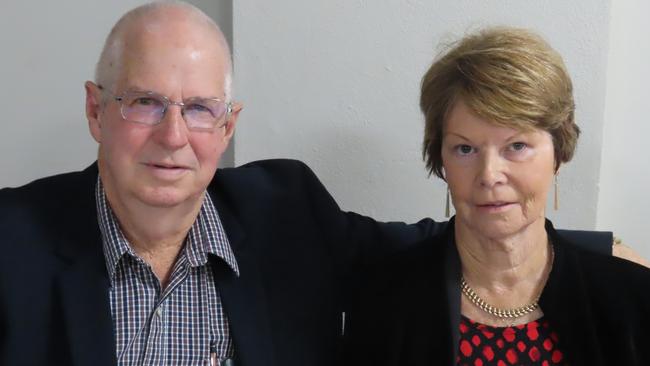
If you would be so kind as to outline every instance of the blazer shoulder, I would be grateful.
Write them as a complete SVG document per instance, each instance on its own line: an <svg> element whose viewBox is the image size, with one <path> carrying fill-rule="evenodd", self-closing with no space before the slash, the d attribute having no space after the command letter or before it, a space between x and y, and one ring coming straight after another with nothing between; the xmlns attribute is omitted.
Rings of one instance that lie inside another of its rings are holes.
<svg viewBox="0 0 650 366"><path fill-rule="evenodd" d="M9 213L13 210L34 205L44 209L49 204L59 202L63 202L71 199L90 184L94 187L94 183L97 178L97 168L95 163L82 171L64 173L37 179L24 185L17 187L9 187L0 189L0 213L5 214Z"/></svg>
<svg viewBox="0 0 650 366"><path fill-rule="evenodd" d="M276 193L281 192L294 193L312 189L320 190L326 192L316 175L306 164L298 160L286 159L271 159L267 160L254 161L238 167L218 169L208 189L214 194L232 194L245 193L249 195Z"/></svg>
<svg viewBox="0 0 650 366"><path fill-rule="evenodd" d="M269 159L263 160L253 161L237 167L231 168L223 168L218 170L215 179L226 179L234 177L243 178L256 178L265 177L269 179L280 179L293 176L310 175L314 174L310 168L302 161L291 159Z"/></svg>
<svg viewBox="0 0 650 366"><path fill-rule="evenodd" d="M97 175L96 167L94 165L81 172L67 173L39 179L25 185L13 188L5 188L0 191L0 232L4 233L0 244L0 252L5 252L19 250L25 250L29 247L47 247L51 241L70 232L85 232L91 229L92 224L96 225L94 192Z"/></svg>

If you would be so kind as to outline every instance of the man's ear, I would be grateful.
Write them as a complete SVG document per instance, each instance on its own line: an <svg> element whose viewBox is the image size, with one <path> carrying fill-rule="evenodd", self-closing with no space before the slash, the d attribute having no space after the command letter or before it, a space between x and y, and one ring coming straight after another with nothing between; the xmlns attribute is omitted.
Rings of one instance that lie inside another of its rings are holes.
<svg viewBox="0 0 650 366"><path fill-rule="evenodd" d="M234 101L232 108L231 114L229 119L224 128L226 128L224 138L228 143L232 137L234 133L239 114L243 108L243 104Z"/></svg>
<svg viewBox="0 0 650 366"><path fill-rule="evenodd" d="M101 90L95 83L88 81L84 84L86 95L85 109L90 133L95 140L99 143L101 143L101 113L102 105Z"/></svg>

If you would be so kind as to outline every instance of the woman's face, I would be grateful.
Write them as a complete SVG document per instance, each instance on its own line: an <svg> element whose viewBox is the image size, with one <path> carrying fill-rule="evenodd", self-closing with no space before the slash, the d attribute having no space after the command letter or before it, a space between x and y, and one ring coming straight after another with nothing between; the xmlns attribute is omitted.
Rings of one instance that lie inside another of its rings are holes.
<svg viewBox="0 0 650 366"><path fill-rule="evenodd" d="M520 232L533 223L543 224L547 194L551 186L554 174L554 149L551 135L547 131L537 130L526 132L496 125L475 115L463 102L459 101L455 104L448 117L443 133L442 154L443 166L456 211L456 223L465 227L482 236L493 239L497 239Z"/></svg>

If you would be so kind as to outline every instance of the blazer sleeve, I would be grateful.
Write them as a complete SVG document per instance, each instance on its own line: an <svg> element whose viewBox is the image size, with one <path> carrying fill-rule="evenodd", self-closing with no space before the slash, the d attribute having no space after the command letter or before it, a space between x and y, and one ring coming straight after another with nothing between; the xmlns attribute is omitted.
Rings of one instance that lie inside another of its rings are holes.
<svg viewBox="0 0 650 366"><path fill-rule="evenodd" d="M342 210L311 169L306 165L301 163L302 172L301 180L306 191L305 197L309 200L310 211L317 221L322 233L330 244L333 252L333 257L341 275L346 276L368 265L397 252L405 250L426 238L442 232L447 226L447 222L437 222L429 218L423 219L416 223L408 224L401 222L379 222L369 217L352 212L346 212Z"/></svg>
<svg viewBox="0 0 650 366"><path fill-rule="evenodd" d="M611 232L592 231L570 230L556 230L559 236L583 249L584 249L601 254L612 255L613 233Z"/></svg>
<svg viewBox="0 0 650 366"><path fill-rule="evenodd" d="M401 222L378 222L369 217L350 212L343 212L333 198L310 168L303 163L299 163L302 169L302 180L307 191L313 213L320 223L337 253L336 257L343 273L352 273L358 268L377 261L389 255L405 250L426 238L442 233L447 226L448 222L437 222L429 218L425 218L414 224L408 224ZM609 232L569 230L559 230L559 235L582 248L598 253L611 255L613 234Z"/></svg>

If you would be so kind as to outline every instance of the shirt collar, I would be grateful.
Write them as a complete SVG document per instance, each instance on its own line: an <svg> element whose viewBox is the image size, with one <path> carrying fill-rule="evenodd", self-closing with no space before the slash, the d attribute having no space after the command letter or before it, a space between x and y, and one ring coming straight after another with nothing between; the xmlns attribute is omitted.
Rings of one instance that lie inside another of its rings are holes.
<svg viewBox="0 0 650 366"><path fill-rule="evenodd" d="M191 268L207 264L207 254L213 254L224 260L235 273L239 277L239 268L235 257L216 209L207 190L204 195L204 200L198 215L188 233L183 251ZM102 182L98 175L96 187L96 203L99 225L102 238L104 255L109 276L112 284L119 260L126 254L142 261L133 250L124 235L106 197Z"/></svg>

